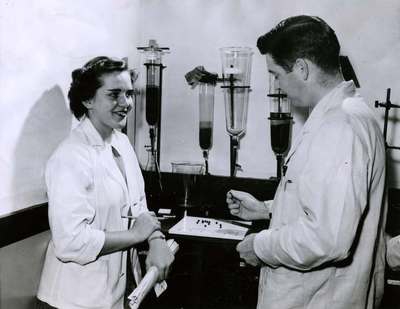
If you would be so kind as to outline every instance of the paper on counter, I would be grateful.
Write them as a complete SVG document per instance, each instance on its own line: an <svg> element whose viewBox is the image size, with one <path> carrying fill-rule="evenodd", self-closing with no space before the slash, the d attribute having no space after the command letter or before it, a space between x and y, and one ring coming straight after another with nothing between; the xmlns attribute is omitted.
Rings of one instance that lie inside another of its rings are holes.
<svg viewBox="0 0 400 309"><path fill-rule="evenodd" d="M200 217L186 216L175 225L169 230L169 234L183 235L215 238L224 239L239 240L243 240L248 230L248 228L229 223L224 220Z"/></svg>

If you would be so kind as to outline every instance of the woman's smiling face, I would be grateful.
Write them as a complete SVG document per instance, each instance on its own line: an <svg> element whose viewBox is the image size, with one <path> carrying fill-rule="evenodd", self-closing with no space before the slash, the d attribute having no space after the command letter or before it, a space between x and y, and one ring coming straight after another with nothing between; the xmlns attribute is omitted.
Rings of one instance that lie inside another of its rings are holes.
<svg viewBox="0 0 400 309"><path fill-rule="evenodd" d="M130 74L128 71L104 73L100 78L103 84L101 87L97 89L95 96L90 100L84 103L88 110L88 116L97 130L104 139L110 135L113 129L122 129L126 124L126 116L133 106L133 98L134 92Z"/></svg>

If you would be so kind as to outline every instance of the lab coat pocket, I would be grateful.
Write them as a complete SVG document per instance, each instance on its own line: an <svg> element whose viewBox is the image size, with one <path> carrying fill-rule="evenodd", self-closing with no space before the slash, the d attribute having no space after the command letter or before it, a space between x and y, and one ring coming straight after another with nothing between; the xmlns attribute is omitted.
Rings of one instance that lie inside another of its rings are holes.
<svg viewBox="0 0 400 309"><path fill-rule="evenodd" d="M71 299L77 305L86 307L107 307L110 301L106 295L109 295L108 288L108 260L104 259L100 259L86 265L82 265L75 263L68 263L67 267L70 268L70 274L71 282L65 282L64 291L66 295L66 299Z"/></svg>

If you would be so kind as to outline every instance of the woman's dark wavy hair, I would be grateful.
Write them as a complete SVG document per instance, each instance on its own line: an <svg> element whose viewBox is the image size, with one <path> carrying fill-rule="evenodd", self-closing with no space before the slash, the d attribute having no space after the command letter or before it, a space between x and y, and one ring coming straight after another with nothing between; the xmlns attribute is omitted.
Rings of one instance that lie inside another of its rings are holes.
<svg viewBox="0 0 400 309"><path fill-rule="evenodd" d="M75 117L79 120L87 113L87 109L82 103L93 98L98 88L100 88L103 84L100 78L105 73L124 71L128 70L127 60L123 59L117 59L104 56L98 56L86 63L82 68L76 69L72 72L72 82L68 94L70 104L70 108Z"/></svg>
<svg viewBox="0 0 400 309"><path fill-rule="evenodd" d="M257 46L262 54L269 54L277 64L284 68L289 73L292 69L293 65L298 58L305 58L311 60L323 70L328 73L336 73L340 68L339 59L340 45L334 30L324 21L318 17L303 15L288 18L280 22L277 26L267 33L259 37L257 41Z"/></svg>

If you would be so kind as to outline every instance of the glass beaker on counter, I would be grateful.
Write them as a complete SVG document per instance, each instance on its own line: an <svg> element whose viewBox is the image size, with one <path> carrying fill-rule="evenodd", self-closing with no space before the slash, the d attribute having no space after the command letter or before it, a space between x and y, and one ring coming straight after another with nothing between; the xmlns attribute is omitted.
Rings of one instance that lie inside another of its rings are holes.
<svg viewBox="0 0 400 309"><path fill-rule="evenodd" d="M204 174L204 164L200 163L184 161L180 161L178 162L172 162L171 164L173 173L181 174L181 186L182 184L180 195L178 199L178 206L189 208L197 205L194 205L191 197L196 181L197 175L201 175Z"/></svg>

